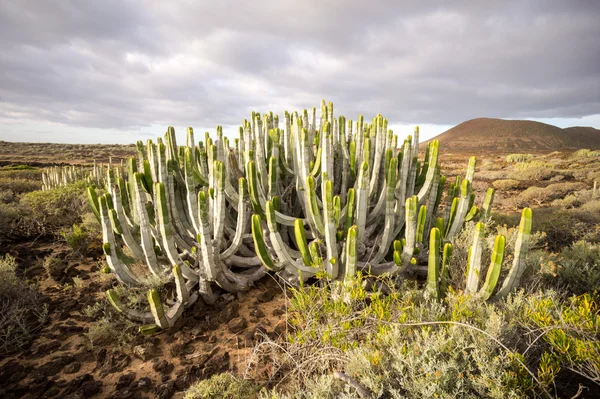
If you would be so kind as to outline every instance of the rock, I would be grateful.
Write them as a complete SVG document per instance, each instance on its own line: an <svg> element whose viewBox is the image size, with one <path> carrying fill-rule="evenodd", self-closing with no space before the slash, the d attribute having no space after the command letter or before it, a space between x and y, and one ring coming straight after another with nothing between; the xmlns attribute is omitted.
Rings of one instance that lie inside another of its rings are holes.
<svg viewBox="0 0 600 399"><path fill-rule="evenodd" d="M139 379L137 383L137 388L143 391L147 391L151 388L152 384L152 380L149 380L151 379L147 377L143 377Z"/></svg>
<svg viewBox="0 0 600 399"><path fill-rule="evenodd" d="M213 375L219 373L223 372L229 369L229 361L230 361L228 352L224 352L223 354L216 354L212 357L205 363L204 368L202 373L204 378L208 378Z"/></svg>
<svg viewBox="0 0 600 399"><path fill-rule="evenodd" d="M261 318L265 316L264 312L261 309L257 308L252 308L249 313L252 316L258 319L259 318Z"/></svg>
<svg viewBox="0 0 600 399"><path fill-rule="evenodd" d="M257 301L260 302L268 302L272 300L275 296L277 293L276 289L270 288L266 290L268 291L263 292L257 296Z"/></svg>
<svg viewBox="0 0 600 399"><path fill-rule="evenodd" d="M69 382L67 386L62 394L64 398L88 398L94 395L100 391L102 386L102 381L95 381L93 376L90 374L85 374L80 376Z"/></svg>
<svg viewBox="0 0 600 399"><path fill-rule="evenodd" d="M157 349L155 345L151 342L145 342L145 343L133 347L133 352L134 356L142 360L143 361L147 361L154 358L157 354Z"/></svg>
<svg viewBox="0 0 600 399"><path fill-rule="evenodd" d="M71 363L74 359L72 355L63 355L57 357L46 363L38 367L37 366L37 371L42 374L46 376L50 376L57 375L67 364Z"/></svg>
<svg viewBox="0 0 600 399"><path fill-rule="evenodd" d="M182 391L188 388L190 384L189 383L184 375L180 376L175 380L175 386L176 390L181 391Z"/></svg>
<svg viewBox="0 0 600 399"><path fill-rule="evenodd" d="M175 382L173 381L169 381L169 382L159 385L155 391L156 397L159 399L169 399L172 397L175 392Z"/></svg>
<svg viewBox="0 0 600 399"><path fill-rule="evenodd" d="M115 387L116 390L122 390L122 389L130 387L133 382L134 382L136 377L136 373L134 372L129 372L121 375Z"/></svg>
<svg viewBox="0 0 600 399"><path fill-rule="evenodd" d="M113 392L109 397L108 395L108 399L129 399L134 397L135 393L131 388L126 388Z"/></svg>
<svg viewBox="0 0 600 399"><path fill-rule="evenodd" d="M162 360L156 360L153 366L153 370L157 372L161 377L162 380L165 381L169 379L170 375L174 368L173 364L164 359Z"/></svg>
<svg viewBox="0 0 600 399"><path fill-rule="evenodd" d="M274 309L272 313L273 316L280 316L284 314L285 314L285 309L284 307L280 307L275 309Z"/></svg>
<svg viewBox="0 0 600 399"><path fill-rule="evenodd" d="M63 370L65 374L73 374L79 371L81 367L81 363L77 361L75 361L65 366Z"/></svg>
<svg viewBox="0 0 600 399"><path fill-rule="evenodd" d="M247 323L245 319L242 317L237 317L235 318L230 320L228 324L229 329L232 333L236 334L240 332L247 327Z"/></svg>

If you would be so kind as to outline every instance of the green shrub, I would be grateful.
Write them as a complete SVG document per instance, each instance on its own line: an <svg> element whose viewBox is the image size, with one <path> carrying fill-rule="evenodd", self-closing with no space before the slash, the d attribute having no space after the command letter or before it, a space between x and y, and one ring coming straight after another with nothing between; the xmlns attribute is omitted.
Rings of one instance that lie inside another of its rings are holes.
<svg viewBox="0 0 600 399"><path fill-rule="evenodd" d="M577 159L578 158L600 158L600 151L596 150L597 151L593 151L588 149L582 149L577 151L572 154L571 158Z"/></svg>
<svg viewBox="0 0 600 399"><path fill-rule="evenodd" d="M257 387L250 382L234 375L228 372L214 375L207 379L198 382L193 385L185 392L184 399L202 399L221 398L225 399L248 398L257 392Z"/></svg>
<svg viewBox="0 0 600 399"><path fill-rule="evenodd" d="M43 325L47 318L47 308L41 295L36 289L19 279L16 273L17 265L13 257L8 255L0 258L0 355L5 355L25 346L32 338L35 332Z"/></svg>
<svg viewBox="0 0 600 399"><path fill-rule="evenodd" d="M69 185L46 191L35 191L24 195L21 200L21 204L25 208L26 212L24 216L25 221L33 230L39 234L58 234L61 228L68 227L80 222L82 215L88 211L89 206L85 194L85 183L79 183L77 184Z"/></svg>
<svg viewBox="0 0 600 399"><path fill-rule="evenodd" d="M579 295L600 290L600 244L596 244L585 241L578 241L568 247L564 248L559 252L555 254L545 253L540 260L540 271L548 283L550 283L559 288L565 288L571 293Z"/></svg>
<svg viewBox="0 0 600 399"><path fill-rule="evenodd" d="M343 371L374 397L437 397L441 398L472 397L508 398L564 396L569 392L576 391L579 382L592 389L595 383L594 362L597 357L598 305L598 298L589 298L574 305L574 299L564 301L556 291L510 294L506 300L491 303L483 301L476 295L467 295L451 291L443 302L428 301L419 290L407 289L399 291L377 279L388 294L369 288L369 283L359 277L357 281L344 287L308 287L293 291L288 310L290 317L289 333L285 341L272 343L268 339L256 347L251 362L255 359L271 362L278 372L272 382L287 381L283 386L261 393L261 398L356 397L356 389L333 379L331 370ZM546 341L548 330L558 337L567 334L579 348L594 349L590 354L567 355L561 354L554 358L556 340ZM566 325L559 317L544 318L543 313L550 303L555 313L564 317L578 311ZM587 381L573 380L574 373L587 377ZM578 323L588 323L583 329ZM557 366L565 368L560 374ZM573 333L566 330L576 327Z"/></svg>
<svg viewBox="0 0 600 399"><path fill-rule="evenodd" d="M11 191L15 193L20 194L37 190L41 189L41 184L38 182L26 179L8 178L4 177L0 177L0 191Z"/></svg>

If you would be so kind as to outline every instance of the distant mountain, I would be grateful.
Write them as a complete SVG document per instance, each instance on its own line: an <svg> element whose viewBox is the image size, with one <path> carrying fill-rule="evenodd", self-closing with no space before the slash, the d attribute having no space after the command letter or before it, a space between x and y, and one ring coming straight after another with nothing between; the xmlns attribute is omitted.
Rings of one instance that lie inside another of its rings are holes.
<svg viewBox="0 0 600 399"><path fill-rule="evenodd" d="M434 138L440 140L440 149L446 152L537 152L575 150L583 148L600 149L600 130L592 127L578 127L561 128L540 122L525 120L508 120L488 118L479 118L466 121L450 129Z"/></svg>

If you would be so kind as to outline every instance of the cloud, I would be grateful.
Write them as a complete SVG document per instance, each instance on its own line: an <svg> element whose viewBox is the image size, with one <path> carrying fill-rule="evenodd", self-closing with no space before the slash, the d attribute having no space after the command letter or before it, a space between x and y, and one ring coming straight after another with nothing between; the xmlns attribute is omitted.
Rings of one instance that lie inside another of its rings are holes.
<svg viewBox="0 0 600 399"><path fill-rule="evenodd" d="M565 2L561 1L453 2L343 1L223 1L217 2L0 0L0 126L0 135L8 134L6 125L16 129L26 121L30 141L34 124L81 129L81 135L96 133L96 129L111 129L135 139L138 131L146 131L151 126L194 126L237 125L253 110L278 112L317 106L322 97L335 103L338 110L350 118L383 113L394 125L426 124L444 126L483 116L509 118L579 118L598 114L600 103L600 23L600 4L596 1Z"/></svg>

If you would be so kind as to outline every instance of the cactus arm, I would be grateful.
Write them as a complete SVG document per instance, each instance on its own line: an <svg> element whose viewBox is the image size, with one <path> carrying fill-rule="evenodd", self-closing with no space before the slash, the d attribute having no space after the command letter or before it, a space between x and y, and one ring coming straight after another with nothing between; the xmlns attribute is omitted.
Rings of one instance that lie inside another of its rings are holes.
<svg viewBox="0 0 600 399"><path fill-rule="evenodd" d="M418 216L417 219L417 225L416 242L420 244L424 243L424 234L426 222L427 207L426 205L422 205L419 210Z"/></svg>
<svg viewBox="0 0 600 399"><path fill-rule="evenodd" d="M221 259L225 260L236 253L243 240L243 234L247 231L248 217L248 210L247 203L248 199L247 190L247 181L243 178L239 178L239 193L237 213L237 222L234 236L230 245L221 255Z"/></svg>
<svg viewBox="0 0 600 399"><path fill-rule="evenodd" d="M358 260L356 246L357 246L358 230L356 225L349 227L345 247L345 257L344 268L345 273L344 278L346 281L351 280L355 277Z"/></svg>
<svg viewBox="0 0 600 399"><path fill-rule="evenodd" d="M469 180L466 179L462 181L461 188L461 196L456 211L456 215L453 220L448 232L446 239L452 240L455 236L462 228L468 211L468 207L470 199L471 189L471 185Z"/></svg>
<svg viewBox="0 0 600 399"><path fill-rule="evenodd" d="M313 266L313 260L310 254L309 248L308 247L304 225L301 219L296 219L294 226L294 231L297 245L301 254L302 259L304 263L304 265L309 266Z"/></svg>
<svg viewBox="0 0 600 399"><path fill-rule="evenodd" d="M214 197L215 195L213 214L214 218L213 227L213 238L215 250L220 252L224 242L224 230L226 210L225 209L225 199L224 188L226 176L223 162L216 161L213 169L215 172L215 186Z"/></svg>
<svg viewBox="0 0 600 399"><path fill-rule="evenodd" d="M117 252L117 246L115 238L108 215L109 208L108 210L107 193L99 198L101 220L103 236L103 249L107 263L112 272L116 275L117 279L124 284L133 285L137 285L137 280L135 276L129 269L119 258Z"/></svg>
<svg viewBox="0 0 600 399"><path fill-rule="evenodd" d="M359 242L364 242L366 230L366 225L368 201L368 182L369 166L367 162L363 162L360 167L356 190L356 207L355 211L356 217L356 223L358 230L358 236Z"/></svg>
<svg viewBox="0 0 600 399"><path fill-rule="evenodd" d="M380 245L376 256L373 263L378 263L382 261L389 250L389 247L392 242L394 237L393 235L395 223L395 214L394 209L396 205L395 193L395 189L397 177L397 158L391 158L388 167L386 175L386 180L384 185L384 189L386 197L386 205L384 227Z"/></svg>
<svg viewBox="0 0 600 399"><path fill-rule="evenodd" d="M434 227L430 233L428 266L427 289L433 299L438 299L440 296L440 288L439 284L441 268L441 258L440 254L441 250L441 235L440 230Z"/></svg>
<svg viewBox="0 0 600 399"><path fill-rule="evenodd" d="M414 252L416 241L417 217L417 206L418 200L416 196L407 198L405 206L406 210L405 223L405 233L406 243L403 248L402 257L401 255L403 268L406 268L410 263Z"/></svg>
<svg viewBox="0 0 600 399"><path fill-rule="evenodd" d="M480 218L484 221L491 217L491 210L493 202L495 192L494 188L489 187L486 193L486 194L482 208Z"/></svg>
<svg viewBox="0 0 600 399"><path fill-rule="evenodd" d="M213 248L213 244L210 233L208 207L208 199L205 191L200 191L198 194L198 204L200 221L199 225L200 229L197 240L200 246L202 262L202 275L209 281L215 281L217 272Z"/></svg>
<svg viewBox="0 0 600 399"><path fill-rule="evenodd" d="M427 198L430 191L438 182L435 178L437 170L438 155L439 141L435 140L429 145L430 150L429 157L427 173L425 178L425 182L418 194L419 204L423 205Z"/></svg>
<svg viewBox="0 0 600 399"><path fill-rule="evenodd" d="M95 190L93 186L88 186L87 189L87 196L90 207L97 220L100 221L99 203L98 198L98 197Z"/></svg>
<svg viewBox="0 0 600 399"><path fill-rule="evenodd" d="M139 242L135 238L123 209L122 198L119 186L115 185L112 188L114 210L122 230L122 236L123 240L132 253L134 257L140 260L146 259Z"/></svg>
<svg viewBox="0 0 600 399"><path fill-rule="evenodd" d="M252 235L254 242L256 252L262 263L267 269L277 272L283 268L283 265L276 265L269 253L263 237L261 218L257 213L252 216Z"/></svg>
<svg viewBox="0 0 600 399"><path fill-rule="evenodd" d="M440 298L445 297L450 279L449 269L450 267L450 262L453 250L452 244L446 243L444 246L443 253L441 269L440 274Z"/></svg>
<svg viewBox="0 0 600 399"><path fill-rule="evenodd" d="M491 257L491 262L487 273L485 282L480 291L483 300L488 300L491 296L497 284L500 275L504 257L505 241L505 237L501 235L496 236L493 251Z"/></svg>
<svg viewBox="0 0 600 399"><path fill-rule="evenodd" d="M376 135L375 140L375 147L373 167L372 166L370 171L369 192L369 198L373 198L377 194L379 175L381 165L382 161L382 157L385 149L386 132L382 132L383 118L380 114L377 118L377 125L375 128Z"/></svg>
<svg viewBox="0 0 600 399"><path fill-rule="evenodd" d="M326 268L327 273L334 279L338 278L339 268L339 262L337 244L337 227L338 225L335 219L334 201L333 194L333 181L328 179L327 174L323 172L321 188L322 186L323 210L323 215L325 220L324 231L327 257ZM329 141L330 139L324 139L324 141Z"/></svg>
<svg viewBox="0 0 600 399"><path fill-rule="evenodd" d="M141 245L146 263L153 275L160 275L161 271L154 248L153 236L152 227L150 224L149 218L145 203L146 197L143 185L143 174L139 173L135 173L135 181L136 195L135 197L141 236Z"/></svg>
<svg viewBox="0 0 600 399"><path fill-rule="evenodd" d="M476 157L472 156L469 160L467 171L465 176L465 180L467 180L472 183L474 178L476 163Z"/></svg>
<svg viewBox="0 0 600 399"><path fill-rule="evenodd" d="M106 291L106 296L110 304L120 313L121 313L131 320L147 324L153 322L154 318L151 312L141 312L137 310L129 308L122 303L115 290L110 289Z"/></svg>
<svg viewBox="0 0 600 399"><path fill-rule="evenodd" d="M471 248L471 253L469 259L466 283L466 292L471 293L477 292L480 276L481 264L481 260L483 249L483 245L485 225L480 221L476 226L476 230L474 234L473 241Z"/></svg>
<svg viewBox="0 0 600 399"><path fill-rule="evenodd" d="M193 175L194 171L195 161L194 163L193 152L189 147L185 147L184 152L184 167L183 174L185 186L185 192L186 208L189 216L189 220L195 232L199 233L198 218L198 206L196 196L196 180Z"/></svg>
<svg viewBox="0 0 600 399"><path fill-rule="evenodd" d="M515 245L514 257L513 264L509 272L496 296L496 297L501 298L507 296L509 292L516 288L519 284L522 275L526 266L525 260L528 249L532 225L532 210L529 208L525 208L522 213L517 239Z"/></svg>

